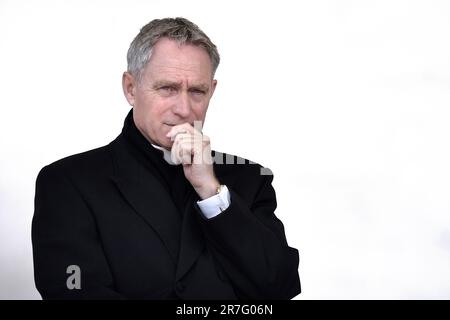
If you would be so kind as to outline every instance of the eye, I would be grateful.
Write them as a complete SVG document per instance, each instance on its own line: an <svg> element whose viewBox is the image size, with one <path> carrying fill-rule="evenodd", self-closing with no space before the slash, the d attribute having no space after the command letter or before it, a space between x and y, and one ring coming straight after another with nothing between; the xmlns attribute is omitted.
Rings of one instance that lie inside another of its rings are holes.
<svg viewBox="0 0 450 320"><path fill-rule="evenodd" d="M206 94L206 91L199 89L194 89L190 90L191 92L197 95L202 95Z"/></svg>
<svg viewBox="0 0 450 320"><path fill-rule="evenodd" d="M167 96L165 97L171 96L177 93L177 88L173 86L167 85L166 86L162 86L158 88L158 92L163 96Z"/></svg>
<svg viewBox="0 0 450 320"><path fill-rule="evenodd" d="M174 92L175 90L175 88L170 86L163 86L159 88L161 90L167 92Z"/></svg>

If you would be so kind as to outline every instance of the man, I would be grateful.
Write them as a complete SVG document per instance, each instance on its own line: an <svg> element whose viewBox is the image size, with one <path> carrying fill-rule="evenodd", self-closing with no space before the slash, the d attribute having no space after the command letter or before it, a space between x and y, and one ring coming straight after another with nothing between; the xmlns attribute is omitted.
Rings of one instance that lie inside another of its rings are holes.
<svg viewBox="0 0 450 320"><path fill-rule="evenodd" d="M200 131L209 103L217 84L214 74L219 63L219 55L214 44L194 23L182 18L154 20L143 27L128 50L128 71L123 74L123 92L132 109L125 120L123 132L109 145L60 160L43 168L37 177L35 204L32 232L36 286L44 299L289 299L300 293L298 270L298 251L287 245L283 225L275 216L276 200L271 175L264 175L261 166L210 150L209 138Z"/></svg>

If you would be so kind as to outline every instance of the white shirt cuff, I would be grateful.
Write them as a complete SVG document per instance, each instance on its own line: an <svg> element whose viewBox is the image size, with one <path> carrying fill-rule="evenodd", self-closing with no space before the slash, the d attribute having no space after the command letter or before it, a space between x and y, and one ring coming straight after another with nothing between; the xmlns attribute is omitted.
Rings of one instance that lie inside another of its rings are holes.
<svg viewBox="0 0 450 320"><path fill-rule="evenodd" d="M204 216L208 219L212 218L216 216L228 208L231 202L230 198L230 194L228 188L224 185L221 190L220 193L213 196L197 202L200 209Z"/></svg>

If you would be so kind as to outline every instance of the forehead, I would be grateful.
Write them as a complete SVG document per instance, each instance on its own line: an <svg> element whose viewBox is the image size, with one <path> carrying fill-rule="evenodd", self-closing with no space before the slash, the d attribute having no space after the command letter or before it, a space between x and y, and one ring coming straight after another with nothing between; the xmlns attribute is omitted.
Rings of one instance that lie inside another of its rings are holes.
<svg viewBox="0 0 450 320"><path fill-rule="evenodd" d="M170 78L175 77L179 78L188 77L191 79L200 81L204 80L211 79L212 75L212 67L210 57L204 48L190 44L180 44L176 41L165 38L163 38L156 43L152 50L151 56L144 71L149 76L154 79L157 78Z"/></svg>

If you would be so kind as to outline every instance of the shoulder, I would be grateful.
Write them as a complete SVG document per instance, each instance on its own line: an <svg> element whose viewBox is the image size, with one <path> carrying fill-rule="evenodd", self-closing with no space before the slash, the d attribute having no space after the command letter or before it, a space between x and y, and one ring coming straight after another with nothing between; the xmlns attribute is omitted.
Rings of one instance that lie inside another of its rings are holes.
<svg viewBox="0 0 450 320"><path fill-rule="evenodd" d="M109 149L110 149L109 145L108 145L68 156L53 162L43 167L38 174L38 180L54 180L63 177L70 178L70 180L77 180L83 177L88 177L92 178L104 174L108 174L112 169L112 163Z"/></svg>

